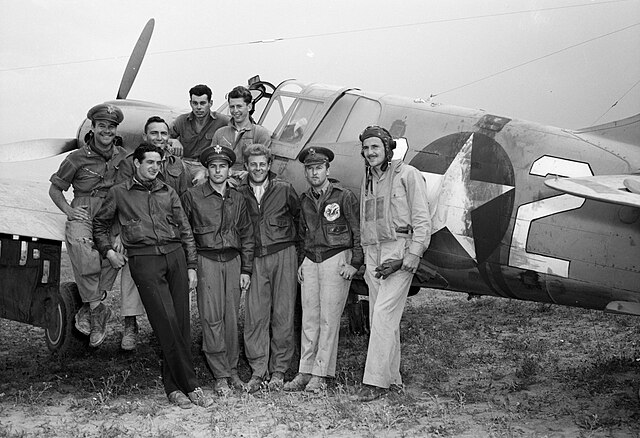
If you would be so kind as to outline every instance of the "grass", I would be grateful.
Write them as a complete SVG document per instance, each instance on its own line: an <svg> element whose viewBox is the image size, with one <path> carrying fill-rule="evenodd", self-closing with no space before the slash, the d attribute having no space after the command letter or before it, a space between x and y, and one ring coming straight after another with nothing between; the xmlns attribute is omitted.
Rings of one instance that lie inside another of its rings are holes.
<svg viewBox="0 0 640 438"><path fill-rule="evenodd" d="M216 398L214 409L181 411L169 406L163 393L158 360L158 346L145 319L141 319L141 344L133 354L119 350L121 321L113 320L107 341L98 350L86 351L77 357L55 358L47 352L37 328L0 320L0 350L9 352L0 356L0 437L161 436L166 437L199 436L241 437L400 436L552 436L558 429L568 436L640 436L640 346L640 326L635 318L577 309L492 298L466 300L465 295L425 290L410 300L401 322L402 350L402 372L407 392L367 404L353 403L348 397L361 381L367 349L367 337L349 334L347 318L343 318L336 377L323 394L259 392L251 395L237 393L228 398ZM201 341L198 320L193 318L193 349L198 377L205 387L212 387L212 379L198 347ZM239 373L247 381L251 372L242 358ZM118 310L117 293L107 299L114 310ZM296 358L286 378L293 378Z"/></svg>

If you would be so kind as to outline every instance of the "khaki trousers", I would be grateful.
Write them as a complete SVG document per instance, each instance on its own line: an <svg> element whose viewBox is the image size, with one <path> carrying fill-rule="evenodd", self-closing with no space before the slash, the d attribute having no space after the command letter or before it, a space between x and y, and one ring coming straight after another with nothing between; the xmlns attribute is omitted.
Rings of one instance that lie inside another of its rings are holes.
<svg viewBox="0 0 640 438"><path fill-rule="evenodd" d="M228 378L237 373L237 367L239 356L239 346L238 317L241 294L240 285L240 277L241 271L240 256L225 262L218 262L199 255L198 260L198 270L197 303L201 321L203 340L203 352L215 378Z"/></svg>
<svg viewBox="0 0 640 438"><path fill-rule="evenodd" d="M246 357L252 369L252 375L264 379L273 372L280 372L284 373L289 369L295 348L294 333L294 318L297 284L296 276L297 260L296 247L292 245L275 253L260 257L254 257L253 271L250 288L245 297L245 315L244 336Z"/></svg>
<svg viewBox="0 0 640 438"><path fill-rule="evenodd" d="M350 263L352 254L350 250L346 250L320 263L314 263L306 257L301 266L304 279L301 290L302 311L301 355L299 367L299 372L324 377L335 377L338 341L341 316L344 308L351 282L340 276L339 272L342 266Z"/></svg>
<svg viewBox="0 0 640 438"><path fill-rule="evenodd" d="M364 277L369 289L369 298L370 336L364 374L363 383L380 387L387 388L392 384L402 385L400 370L400 322L413 276L410 272L399 270L384 279L375 277L375 268L384 261L394 259L402 259L410 241L401 238L396 241L382 243L378 246L372 245L364 247L366 269Z"/></svg>

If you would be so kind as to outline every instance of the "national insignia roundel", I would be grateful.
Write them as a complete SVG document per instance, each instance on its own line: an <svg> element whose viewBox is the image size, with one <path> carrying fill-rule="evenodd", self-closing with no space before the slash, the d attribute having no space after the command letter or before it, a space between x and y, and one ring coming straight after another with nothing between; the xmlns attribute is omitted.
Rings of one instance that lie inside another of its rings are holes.
<svg viewBox="0 0 640 438"><path fill-rule="evenodd" d="M410 164L420 170L425 177L431 196L429 200L433 215L431 244L425 255L430 262L440 267L452 269L468 269L485 262L497 251L508 227L515 200L515 178L512 163L502 146L491 136L476 132L460 132L439 138L427 146L411 160Z"/></svg>

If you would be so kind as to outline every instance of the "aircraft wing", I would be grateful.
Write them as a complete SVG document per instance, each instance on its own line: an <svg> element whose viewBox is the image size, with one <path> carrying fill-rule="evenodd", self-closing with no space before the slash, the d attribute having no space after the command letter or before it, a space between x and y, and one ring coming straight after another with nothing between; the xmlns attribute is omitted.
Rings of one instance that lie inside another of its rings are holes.
<svg viewBox="0 0 640 438"><path fill-rule="evenodd" d="M48 191L51 183L39 181L17 181L13 179L0 178L0 233L12 235L28 236L61 241L65 241L65 227L66 217L49 198Z"/></svg>
<svg viewBox="0 0 640 438"><path fill-rule="evenodd" d="M547 186L566 193L589 199L633 207L640 208L640 175L628 175L602 175L586 177L572 178L554 177L544 180Z"/></svg>

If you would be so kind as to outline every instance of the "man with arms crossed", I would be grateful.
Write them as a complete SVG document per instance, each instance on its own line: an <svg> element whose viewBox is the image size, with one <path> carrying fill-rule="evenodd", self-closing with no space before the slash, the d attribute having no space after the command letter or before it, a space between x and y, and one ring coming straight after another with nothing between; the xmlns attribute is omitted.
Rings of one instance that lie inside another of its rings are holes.
<svg viewBox="0 0 640 438"><path fill-rule="evenodd" d="M387 130L378 126L368 126L359 137L362 144L362 155L365 160L366 171L361 190L360 218L361 222L361 240L365 255L365 280L369 289L370 337L362 387L352 398L359 401L370 401L384 395L392 385L402 388L400 369L400 321L414 273L424 252L429 245L431 232L431 218L426 194L427 190L425 180L418 170L400 160L392 160L395 142ZM376 278L376 268L384 262L395 259L403 259L402 268L385 278Z"/></svg>
<svg viewBox="0 0 640 438"><path fill-rule="evenodd" d="M121 109L109 104L99 104L89 110L87 116L92 124L92 129L85 138L85 144L71 153L64 159L56 173L51 176L49 194L54 203L67 217L65 232L67 248L73 269L75 280L84 304L75 316L75 326L81 333L90 336L90 346L97 347L103 342L106 336L106 326L112 311L101 301L115 280L117 273L108 263L104 263L94 245L92 230L92 219L101 206L110 187L115 184L117 169L126 156L126 151L121 146L121 138L116 136L118 124L122 122L124 117ZM62 193L72 186L74 190L74 198L70 206Z"/></svg>
<svg viewBox="0 0 640 438"><path fill-rule="evenodd" d="M297 284L296 280L298 231L300 210L298 197L292 185L270 172L272 156L268 148L260 144L252 144L244 147L244 165L249 174L242 179L238 189L244 195L253 225L255 242L254 262L250 288L246 294L244 336L246 356L252 369L252 376L247 385L248 392L256 392L270 374L269 390L282 390L284 374L289 368L295 347L294 332L294 315Z"/></svg>
<svg viewBox="0 0 640 438"><path fill-rule="evenodd" d="M164 158L160 165L157 177L175 190L180 197L191 186L191 179L189 173L180 157L171 154L168 149L170 145L169 128L165 120L158 116L153 116L147 120L144 127L143 140L160 148L164 151ZM124 318L124 330L121 345L122 350L134 350L137 344L138 327L136 317L144 314L144 307L134 282L132 280L128 263L121 268L121 314ZM121 163L118 173L118 182L129 180L135 175L136 169L134 163L133 152ZM118 232L113 248L118 252L125 254L120 235Z"/></svg>
<svg viewBox="0 0 640 438"><path fill-rule="evenodd" d="M206 408L213 403L199 386L193 365L191 353L189 290L197 286L197 258L195 244L192 233L176 192L165 183L157 178L165 151L153 144L143 143L134 151L133 160L136 171L133 177L112 187L103 205L94 218L94 236L99 252L118 270L128 261L132 277L137 286L150 322L162 350L162 375L165 391L170 402L184 409L190 408L192 403ZM121 226L122 243L127 255L115 250L109 237L114 220Z"/></svg>
<svg viewBox="0 0 640 438"><path fill-rule="evenodd" d="M213 104L211 89L206 85L200 84L189 89L190 104L192 112L180 115L175 120L171 136L179 141L173 141L171 150L174 154L182 157L189 170L193 185L199 185L206 181L206 169L200 164L199 157L203 149L211 144L214 134L218 129L227 125L230 117L210 110Z"/></svg>

